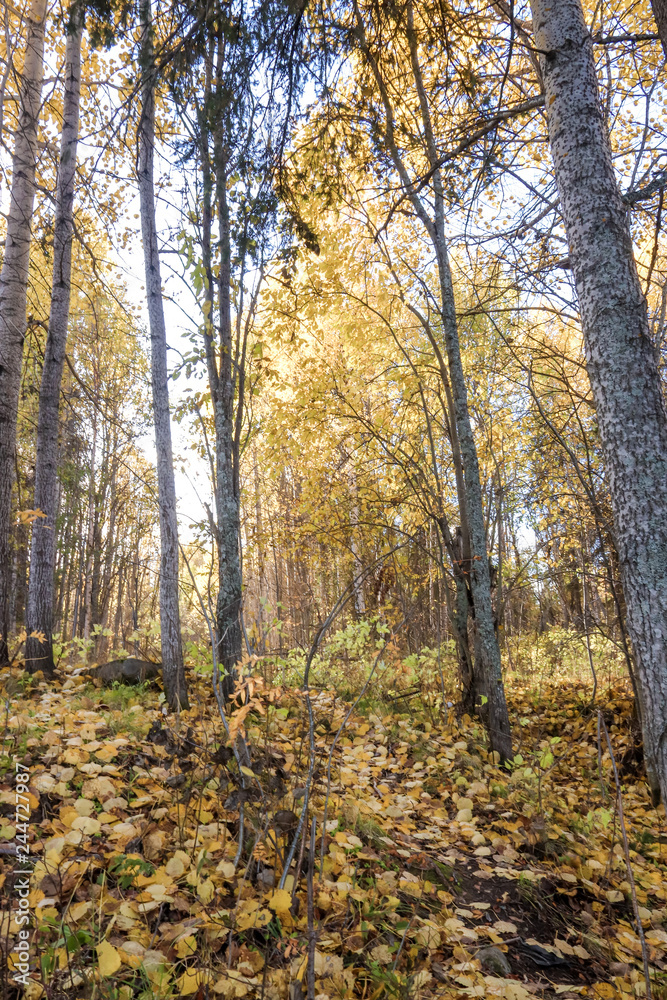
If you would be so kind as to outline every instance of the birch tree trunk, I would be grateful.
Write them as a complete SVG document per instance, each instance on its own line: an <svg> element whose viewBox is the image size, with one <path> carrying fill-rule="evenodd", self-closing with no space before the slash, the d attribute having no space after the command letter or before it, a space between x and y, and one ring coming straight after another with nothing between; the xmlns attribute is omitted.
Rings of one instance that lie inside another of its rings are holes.
<svg viewBox="0 0 667 1000"><path fill-rule="evenodd" d="M214 137L214 156L219 219L220 266L219 273L219 333L220 351L219 374L214 413L216 436L216 506L218 533L218 560L219 582L216 612L219 662L225 675L222 689L228 697L233 690L242 653L241 608L242 604L242 579L240 553L240 508L239 453L234 424L236 381L234 373L230 291L231 283L231 239L227 187L228 180L221 128ZM243 406L240 385L238 407Z"/></svg>
<svg viewBox="0 0 667 1000"><path fill-rule="evenodd" d="M97 421L97 411L93 408L92 419L92 437L87 516L87 530L85 548L86 557L83 586L83 630L82 635L85 640L89 640L92 627L92 594L95 524L96 499L95 494L95 474L96 468L98 428ZM95 387L97 395L97 384Z"/></svg>
<svg viewBox="0 0 667 1000"><path fill-rule="evenodd" d="M33 0L28 20L28 31L20 92L19 122L16 133L12 166L12 181L2 268L0 275L0 664L9 661L8 644L11 571L10 531L12 496L15 478L16 434L23 346L27 323L26 309L31 229L35 189L35 174L38 151L38 132L42 87L46 0Z"/></svg>
<svg viewBox="0 0 667 1000"><path fill-rule="evenodd" d="M588 372L594 396L601 442L610 489L622 584L627 606L627 623L635 654L640 693L645 759L653 797L667 802L667 417L654 348L649 333L646 303L637 274L627 216L613 169L609 137L600 103L591 41L579 0L531 0L535 45L541 54L550 144L580 310Z"/></svg>
<svg viewBox="0 0 667 1000"><path fill-rule="evenodd" d="M443 373L443 385L451 387L453 419L451 423L452 447L458 446L463 477L462 484L457 483L462 524L468 524L463 539L463 555L468 557L460 568L470 589L473 605L475 662L473 680L482 702L481 711L489 736L490 747L504 760L512 756L511 731L502 675L500 651L495 628L478 457L469 411L466 378L462 362L456 309L445 223L445 201L438 147L436 142L428 97L423 81L411 0L405 6L406 21L404 28L410 51L411 68L418 97L425 155L432 178L431 200L421 197L412 179L396 138L394 105L380 66L369 45L359 7L355 0L356 32L359 45L374 76L385 112L383 142L413 208L429 237L436 256L440 297L438 308L442 329L447 368ZM430 341L437 356L441 356L441 343L435 337ZM462 625L460 621L457 626L460 636Z"/></svg>
<svg viewBox="0 0 667 1000"><path fill-rule="evenodd" d="M56 549L56 522L58 499L58 441L60 393L65 356L70 304L74 190L79 120L82 27L78 23L67 37L64 77L63 120L59 168L57 177L52 290L48 332L40 388L36 451L34 508L42 511L46 516L33 521L27 613L26 665L31 672L40 669L49 676L54 670L52 638L53 626L55 553ZM30 636L33 631L44 633L45 642Z"/></svg>
<svg viewBox="0 0 667 1000"><path fill-rule="evenodd" d="M138 134L139 152L138 176L147 297L151 342L151 365L153 409L156 447L161 551L159 592L162 666L165 692L169 706L173 709L189 707L183 661L179 601L179 554L176 497L173 463L168 383L167 348L156 225L153 169L155 126L155 71L150 0L144 0L142 7L141 67L142 71L142 111Z"/></svg>

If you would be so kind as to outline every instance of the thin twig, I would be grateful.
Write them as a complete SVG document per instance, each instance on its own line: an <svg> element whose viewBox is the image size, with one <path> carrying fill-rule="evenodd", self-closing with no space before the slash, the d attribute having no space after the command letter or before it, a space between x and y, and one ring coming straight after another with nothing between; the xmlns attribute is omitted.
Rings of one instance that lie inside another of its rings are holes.
<svg viewBox="0 0 667 1000"><path fill-rule="evenodd" d="M306 833L305 828L302 834L298 860L295 873L294 885L292 891L292 905L294 905L297 890L304 857L306 840Z"/></svg>
<svg viewBox="0 0 667 1000"><path fill-rule="evenodd" d="M307 1000L315 1000L315 953L316 937L314 917L314 870L316 835L316 820L313 816L311 828L309 850L307 888L307 906L308 940L307 989Z"/></svg>
<svg viewBox="0 0 667 1000"><path fill-rule="evenodd" d="M307 815L315 763L314 721L309 684L310 670L321 640L325 633L354 594L356 587L372 569L394 553L405 546L406 542L400 543L365 567L351 582L337 601L331 611L317 631L310 649L305 665L302 689L304 693L308 711L310 756L309 767L304 794L304 801L295 834L288 852L280 882L279 888L284 888L286 880Z"/></svg>
<svg viewBox="0 0 667 1000"><path fill-rule="evenodd" d="M330 749L327 765L327 788L324 805L321 848L319 878L322 879L323 869L327 814L331 788L331 774L333 754L337 743L352 713L364 695L367 689L382 655L386 648L387 641L374 659L373 665L359 694L346 713L336 733ZM396 633L405 623L407 615L391 631L389 638L393 638Z"/></svg>
<svg viewBox="0 0 667 1000"><path fill-rule="evenodd" d="M235 869L238 867L242 854L244 834L244 803L241 803L239 811L238 845L236 854L233 862Z"/></svg>
<svg viewBox="0 0 667 1000"><path fill-rule="evenodd" d="M642 923L639 913L637 894L630 858L630 853L623 811L621 787L615 758L608 731L600 710L598 710L598 727L603 730L610 756L616 788L618 812L629 883L631 888L631 894L638 935L641 944L646 990L646 1000L651 1000L650 972L648 954Z"/></svg>
<svg viewBox="0 0 667 1000"><path fill-rule="evenodd" d="M414 920L414 916L412 916L405 929L394 960L392 967L392 971L395 971L407 934Z"/></svg>

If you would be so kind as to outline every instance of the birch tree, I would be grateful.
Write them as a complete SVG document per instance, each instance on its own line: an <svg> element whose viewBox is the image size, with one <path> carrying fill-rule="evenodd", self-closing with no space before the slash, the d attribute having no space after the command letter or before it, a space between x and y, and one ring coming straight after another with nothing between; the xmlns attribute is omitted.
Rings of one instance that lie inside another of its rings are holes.
<svg viewBox="0 0 667 1000"><path fill-rule="evenodd" d="M38 152L38 135L43 76L46 0L33 0L29 15L23 70L21 75L18 125L15 135L12 165L12 179L2 269L0 273L0 663L8 661L11 549L10 536L13 486L15 481L15 450L22 356L27 323L26 309L31 228L35 191L35 175Z"/></svg>
<svg viewBox="0 0 667 1000"><path fill-rule="evenodd" d="M36 451L34 508L43 514L33 521L26 623L28 635L26 642L26 662L29 670L40 669L50 675L54 668L52 644L56 539L56 521L58 496L59 420L61 386L65 357L70 306L72 258L73 212L79 121L82 28L79 12L74 9L67 38L64 72L63 118L59 167L57 176L52 289L48 330L40 388ZM44 634L43 641L31 632Z"/></svg>
<svg viewBox="0 0 667 1000"><path fill-rule="evenodd" d="M426 313L415 307L407 294L405 303L425 329L441 375L455 465L462 534L459 541L443 518L438 523L457 578L457 613L454 620L461 648L467 644L468 613L472 615L476 664L472 699L485 717L492 749L504 760L512 755L511 732L502 676L500 652L495 626L478 455L470 414L466 376L462 361L458 322L446 224L446 189L434 122L432 96L426 82L424 51L430 48L419 34L425 23L417 19L411 0L399 8L385 9L375 2L363 6L353 0L347 21L334 23L341 36L349 38L360 57L361 94L371 95L362 108L347 113L359 121L373 147L378 163L390 169L401 191L401 200L424 234L434 258L435 292L428 294ZM395 97L407 90L416 109L407 127L403 117L406 106ZM421 181L410 157L414 152L425 178ZM432 308L437 319L430 323L427 312ZM408 133L414 148L406 152Z"/></svg>
<svg viewBox="0 0 667 1000"><path fill-rule="evenodd" d="M667 800L667 417L654 346L650 336L646 302L637 273L627 215L614 171L608 130L600 102L592 46L580 0L531 0L535 47L540 53L550 145L581 317L588 372L593 392L612 503L616 541L627 611L627 623L635 655L640 691L645 760L653 798Z"/></svg>
<svg viewBox="0 0 667 1000"><path fill-rule="evenodd" d="M138 137L139 153L138 174L146 287L151 343L151 374L156 450L161 551L160 568L160 612L162 667L167 701L172 709L189 707L184 671L179 608L179 549L175 483L173 465L169 398L166 331L162 294L160 265L156 226L154 184L155 106L155 67L150 0L142 3L141 46L140 63L142 74L142 106Z"/></svg>
<svg viewBox="0 0 667 1000"><path fill-rule="evenodd" d="M192 45L178 54L172 65L172 96L198 166L190 218L195 221L195 236L185 238L183 246L191 262L195 288L201 299L203 348L194 352L192 359L206 362L215 441L212 471L215 514L214 534L218 564L216 623L218 661L226 676L224 684L227 694L233 689L236 667L242 655L242 564L240 548L241 494L240 461L249 433L247 418L248 374L252 358L254 322L267 261L275 251L277 199L273 187L277 156L285 141L298 75L298 39L303 10L300 4L261 3L250 9L241 4L215 4L205 23L191 28Z"/></svg>

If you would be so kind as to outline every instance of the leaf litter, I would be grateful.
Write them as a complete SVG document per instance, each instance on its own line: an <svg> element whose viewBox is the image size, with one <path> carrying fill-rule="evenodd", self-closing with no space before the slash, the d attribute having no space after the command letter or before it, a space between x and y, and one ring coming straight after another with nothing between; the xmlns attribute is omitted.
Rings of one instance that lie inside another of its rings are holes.
<svg viewBox="0 0 667 1000"><path fill-rule="evenodd" d="M266 686L256 677L245 683L250 700L232 707L229 739L222 734L217 707L203 679L197 679L192 709L166 721L156 693L143 689L121 711L78 677L55 686L33 681L6 702L0 830L1 945L5 955L5 996L12 996L12 973L19 961L14 837L14 755L30 773L31 977L22 994L29 1000L158 997L302 999L307 991L309 943L317 999L364 997L626 998L646 995L642 951L614 797L609 753L598 745L597 718L577 684L536 692L515 686L509 695L519 749L510 765L502 768L487 751L479 722L451 712L439 723L383 707L350 716L334 748L334 736L350 708L330 691L312 695L315 759L309 762L309 726L303 692ZM639 913L656 997L667 995L667 840L663 807L654 810L638 765L631 699L621 686L606 693L603 715L621 771L624 812ZM311 903L308 898L308 822L284 871L304 807L316 824Z"/></svg>

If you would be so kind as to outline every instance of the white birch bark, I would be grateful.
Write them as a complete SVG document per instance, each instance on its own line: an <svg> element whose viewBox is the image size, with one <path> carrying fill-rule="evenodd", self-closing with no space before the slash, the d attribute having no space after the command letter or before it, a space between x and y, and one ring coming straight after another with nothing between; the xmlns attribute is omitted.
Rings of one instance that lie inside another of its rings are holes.
<svg viewBox="0 0 667 1000"><path fill-rule="evenodd" d="M57 179L54 235L52 292L48 330L40 388L36 449L34 506L47 516L33 521L26 625L28 634L26 642L26 663L29 670L40 669L50 675L54 669L52 642L56 537L56 519L58 503L58 447L60 393L65 356L70 305L73 210L79 119L82 29L74 25L67 39L64 78L63 118L59 167ZM43 633L46 638L44 644L30 635L34 631Z"/></svg>
<svg viewBox="0 0 667 1000"><path fill-rule="evenodd" d="M608 132L600 103L591 41L579 0L531 0L535 47L540 51L550 143L580 310L588 372L593 392L614 516L616 542L627 609L627 623L635 653L641 700L645 760L653 796L667 801L667 417L654 348L649 335L646 303L637 274L626 211L614 172Z"/></svg>
<svg viewBox="0 0 667 1000"><path fill-rule="evenodd" d="M38 133L42 88L46 0L33 0L28 19L29 24L20 90L19 118L12 163L12 181L2 268L0 275L0 663L7 662L11 573L11 510L15 473L16 434L23 346L27 323L26 309L31 228L35 190L35 174L38 151Z"/></svg>
<svg viewBox="0 0 667 1000"><path fill-rule="evenodd" d="M91 457L89 480L86 549L86 559L83 589L83 638L89 641L92 627L92 596L95 526L95 480L97 449L97 411L93 408L92 423L92 434Z"/></svg>
<svg viewBox="0 0 667 1000"><path fill-rule="evenodd" d="M179 555L177 511L172 449L168 379L166 328L162 295L160 264L155 217L154 172L155 110L155 73L150 0L146 0L142 5L142 43L141 47L142 79L142 110L138 134L139 150L138 178L147 298L151 343L151 365L153 408L156 447L161 551L159 591L162 667L166 698L172 709L189 707L183 660L179 602Z"/></svg>
<svg viewBox="0 0 667 1000"><path fill-rule="evenodd" d="M406 31L425 142L425 152L432 174L432 207L418 193L396 141L394 107L378 63L370 49L359 7L355 2L358 42L376 81L385 112L384 143L417 216L428 234L436 255L440 295L439 309L448 373L442 384L451 386L452 408L452 447L458 445L463 479L458 485L462 524L468 523L463 549L470 554L466 564L460 567L471 593L474 613L475 674L471 681L485 702L483 714L491 748L503 760L512 757L512 739L503 681L500 652L494 622L478 456L469 411L466 378L462 362L455 299L445 227L445 199L438 153L427 95L424 87L413 20L413 4L406 3ZM463 643L462 606L457 602L461 616L455 624ZM441 345L432 341L437 356L441 354Z"/></svg>

